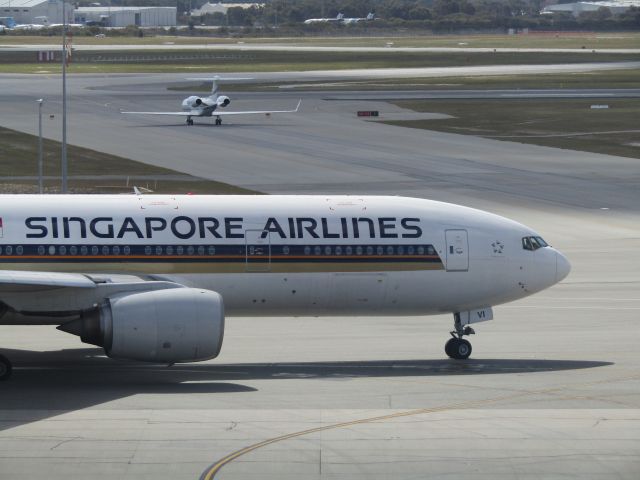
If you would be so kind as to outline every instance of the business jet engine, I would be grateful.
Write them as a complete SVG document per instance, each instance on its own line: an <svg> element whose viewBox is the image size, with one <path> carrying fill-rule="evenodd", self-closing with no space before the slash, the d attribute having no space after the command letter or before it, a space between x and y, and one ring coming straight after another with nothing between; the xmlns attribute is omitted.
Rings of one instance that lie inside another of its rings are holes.
<svg viewBox="0 0 640 480"><path fill-rule="evenodd" d="M218 97L216 102L219 107L226 107L229 105L231 101L229 97L222 95Z"/></svg>
<svg viewBox="0 0 640 480"><path fill-rule="evenodd" d="M80 318L60 326L60 330L80 336L83 342L103 347L107 355L113 358L166 363L199 361L215 358L220 352L224 334L224 308L222 298L218 293L209 290L190 288L169 289L120 294L106 299L94 308L84 312Z"/></svg>
<svg viewBox="0 0 640 480"><path fill-rule="evenodd" d="M183 100L182 104L182 108L185 110L206 106L211 106L215 105L215 101L213 99L197 97L198 96L191 96Z"/></svg>

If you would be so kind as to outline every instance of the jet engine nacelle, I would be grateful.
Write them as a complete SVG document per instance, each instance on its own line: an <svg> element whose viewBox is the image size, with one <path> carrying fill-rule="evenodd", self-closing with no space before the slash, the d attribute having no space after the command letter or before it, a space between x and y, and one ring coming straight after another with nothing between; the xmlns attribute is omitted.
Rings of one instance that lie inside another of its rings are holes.
<svg viewBox="0 0 640 480"><path fill-rule="evenodd" d="M182 102L182 107L186 109L194 108L202 106L204 102L202 98L195 96L191 96L187 98Z"/></svg>
<svg viewBox="0 0 640 480"><path fill-rule="evenodd" d="M220 96L217 98L217 102L218 106L223 107L227 107L230 103L231 101L229 97L225 96Z"/></svg>
<svg viewBox="0 0 640 480"><path fill-rule="evenodd" d="M167 363L200 361L215 358L220 352L224 334L224 308L222 298L218 293L208 290L189 288L177 288L118 295L107 299L95 308L84 313L81 319L62 325L59 329L81 336L82 341L104 347L108 356L113 358Z"/></svg>

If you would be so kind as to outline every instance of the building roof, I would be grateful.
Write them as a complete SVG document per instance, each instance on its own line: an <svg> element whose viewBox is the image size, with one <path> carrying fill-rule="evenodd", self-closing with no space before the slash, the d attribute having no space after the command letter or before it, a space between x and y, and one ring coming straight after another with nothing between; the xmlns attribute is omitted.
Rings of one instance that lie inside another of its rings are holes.
<svg viewBox="0 0 640 480"><path fill-rule="evenodd" d="M86 13L93 12L97 13L102 12L125 12L145 10L162 9L170 9L174 11L176 10L176 7L164 6L139 7L135 6L125 6L123 7L119 6L115 7L101 6L99 7L80 7L74 10L77 12L84 12Z"/></svg>
<svg viewBox="0 0 640 480"><path fill-rule="evenodd" d="M16 8L27 8L36 6L40 5L44 3L48 3L49 0L0 0L0 8L9 8L7 7Z"/></svg>

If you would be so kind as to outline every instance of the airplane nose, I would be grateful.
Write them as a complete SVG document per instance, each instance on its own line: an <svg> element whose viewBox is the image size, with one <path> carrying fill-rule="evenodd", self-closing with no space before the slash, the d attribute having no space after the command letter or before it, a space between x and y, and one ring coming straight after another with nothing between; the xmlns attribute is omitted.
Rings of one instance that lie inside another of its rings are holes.
<svg viewBox="0 0 640 480"><path fill-rule="evenodd" d="M562 280L567 277L571 270L571 266L569 262L565 256L559 252L556 252L556 282L560 282Z"/></svg>

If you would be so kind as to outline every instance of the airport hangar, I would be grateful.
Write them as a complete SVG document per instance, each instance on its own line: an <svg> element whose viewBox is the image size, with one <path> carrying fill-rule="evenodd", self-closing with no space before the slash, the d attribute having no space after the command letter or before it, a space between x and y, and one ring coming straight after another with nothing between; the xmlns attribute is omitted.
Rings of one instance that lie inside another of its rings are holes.
<svg viewBox="0 0 640 480"><path fill-rule="evenodd" d="M414 113L383 104L379 92L326 102L327 94L306 94L299 115L228 122L222 128L203 122L187 129L181 121L121 117L120 109L150 105L162 109L175 108L182 94L166 90L166 83L180 83L183 74L71 77L70 141L113 153L128 152L130 157L269 192L292 193L373 193L400 194L452 201L500 213L534 227L570 257L574 270L567 280L555 288L519 302L496 307L496 320L477 327L472 360L463 364L442 359L442 335L451 326L449 317L230 319L222 356L212 362L166 368L106 360L97 349L83 348L74 337L39 327L2 327L2 349L9 348L18 368L12 382L3 385L0 424L0 469L7 480L44 476L50 479L77 477L196 479L210 465L223 465L216 478L363 478L372 479L441 477L467 479L488 478L614 478L635 480L640 469L640 365L637 291L640 283L638 175L637 160L363 122L354 116L355 109L381 109L383 116L413 118ZM40 92L56 88L59 78L4 76L0 124L34 133L34 114L23 107ZM285 105L297 101L298 93L238 93L236 107ZM49 136L59 135L58 115L47 126ZM59 97L53 97L47 107L58 113ZM319 425L333 428L313 433Z"/></svg>
<svg viewBox="0 0 640 480"><path fill-rule="evenodd" d="M0 0L0 17L12 17L17 24L42 24L46 23L51 24L63 23L62 8L62 0ZM74 6L71 2L65 2L66 23L73 23L74 15L73 16ZM47 22L43 22L46 17Z"/></svg>

